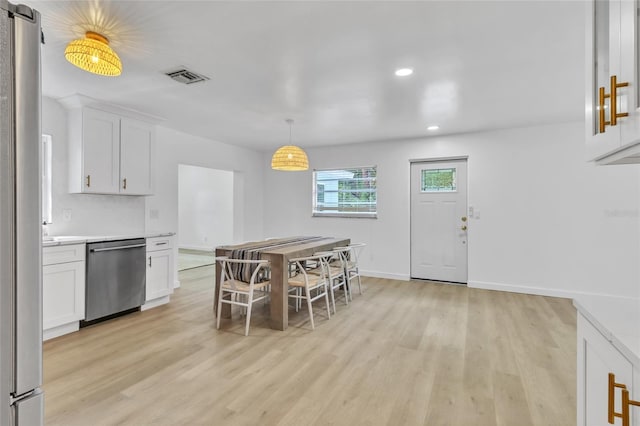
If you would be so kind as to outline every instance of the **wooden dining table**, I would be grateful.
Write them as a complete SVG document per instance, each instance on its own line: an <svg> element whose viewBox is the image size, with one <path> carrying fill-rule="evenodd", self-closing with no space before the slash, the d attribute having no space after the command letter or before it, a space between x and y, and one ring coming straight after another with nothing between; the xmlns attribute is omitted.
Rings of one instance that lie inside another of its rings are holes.
<svg viewBox="0 0 640 426"><path fill-rule="evenodd" d="M293 240L300 237L291 237L263 241L216 247L215 251L216 257L223 256L232 257L233 251L274 241L274 246L259 249L260 258L270 261L271 276L270 281L271 286L270 309L270 325L272 329L281 330L286 330L288 326L288 285L289 271L288 264L290 259L310 256L317 252L330 250L334 248L350 244L350 238L322 237L317 237L288 244L276 244L279 241ZM231 306L223 303L221 317L226 318L231 318ZM217 271L216 278L214 309L216 308L220 282L220 275Z"/></svg>

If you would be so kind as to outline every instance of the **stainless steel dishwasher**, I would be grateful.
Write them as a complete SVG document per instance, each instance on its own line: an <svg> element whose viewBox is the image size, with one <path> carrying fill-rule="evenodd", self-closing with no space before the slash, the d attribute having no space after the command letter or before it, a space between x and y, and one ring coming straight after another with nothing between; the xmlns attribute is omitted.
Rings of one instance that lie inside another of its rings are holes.
<svg viewBox="0 0 640 426"><path fill-rule="evenodd" d="M124 240L87 243L86 270L86 315L83 325L88 325L89 322L121 313L140 307L145 301L146 273L146 240L142 238Z"/></svg>

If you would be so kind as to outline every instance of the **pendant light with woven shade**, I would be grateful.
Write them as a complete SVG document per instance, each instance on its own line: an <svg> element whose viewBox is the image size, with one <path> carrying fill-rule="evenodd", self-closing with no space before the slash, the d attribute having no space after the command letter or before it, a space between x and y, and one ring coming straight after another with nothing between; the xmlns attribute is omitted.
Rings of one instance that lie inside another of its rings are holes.
<svg viewBox="0 0 640 426"><path fill-rule="evenodd" d="M107 38L100 34L87 30L85 38L71 41L67 46L65 50L65 58L71 63L81 69L96 74L106 76L117 76L121 74L122 66L120 59L110 46Z"/></svg>
<svg viewBox="0 0 640 426"><path fill-rule="evenodd" d="M289 144L281 147L273 154L271 164L272 170L291 171L301 171L308 170L308 158L304 150L297 146L291 144L291 135L293 122L292 118L285 121L289 124Z"/></svg>

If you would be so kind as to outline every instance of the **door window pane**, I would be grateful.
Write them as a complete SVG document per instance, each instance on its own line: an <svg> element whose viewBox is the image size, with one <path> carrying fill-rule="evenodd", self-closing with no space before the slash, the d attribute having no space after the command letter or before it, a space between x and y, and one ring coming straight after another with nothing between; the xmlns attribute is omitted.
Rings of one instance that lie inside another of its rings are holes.
<svg viewBox="0 0 640 426"><path fill-rule="evenodd" d="M454 192L457 190L456 185L456 168L448 168L446 169L434 169L422 170L421 185L421 192Z"/></svg>

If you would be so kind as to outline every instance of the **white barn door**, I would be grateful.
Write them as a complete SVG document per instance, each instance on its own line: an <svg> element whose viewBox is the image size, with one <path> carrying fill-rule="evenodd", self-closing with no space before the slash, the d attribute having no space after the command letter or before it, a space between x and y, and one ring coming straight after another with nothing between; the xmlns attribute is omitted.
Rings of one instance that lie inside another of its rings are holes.
<svg viewBox="0 0 640 426"><path fill-rule="evenodd" d="M411 165L411 277L416 278L461 283L467 283L467 164L466 160L455 160L451 161L440 161L418 162Z"/></svg>

